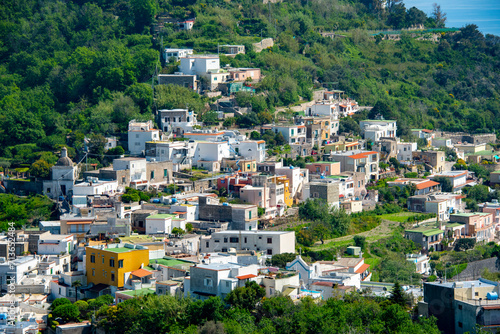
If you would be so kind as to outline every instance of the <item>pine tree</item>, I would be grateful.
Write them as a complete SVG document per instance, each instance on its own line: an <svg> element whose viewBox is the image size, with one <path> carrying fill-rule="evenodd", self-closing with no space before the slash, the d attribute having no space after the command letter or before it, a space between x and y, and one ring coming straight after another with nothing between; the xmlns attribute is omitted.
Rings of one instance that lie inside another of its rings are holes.
<svg viewBox="0 0 500 334"><path fill-rule="evenodd" d="M401 305L401 306L405 307L406 303L405 298L405 294L402 288L399 283L400 282L396 282L394 285L391 295L389 299L392 303Z"/></svg>

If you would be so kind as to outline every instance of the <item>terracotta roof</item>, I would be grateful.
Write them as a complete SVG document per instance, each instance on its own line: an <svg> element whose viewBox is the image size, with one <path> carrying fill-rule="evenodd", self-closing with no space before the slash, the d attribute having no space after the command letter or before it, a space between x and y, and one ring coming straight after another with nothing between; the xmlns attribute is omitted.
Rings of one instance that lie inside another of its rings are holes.
<svg viewBox="0 0 500 334"><path fill-rule="evenodd" d="M211 135L221 135L225 133L223 132L220 132L216 133L184 133L184 136L189 135L206 135L204 136Z"/></svg>
<svg viewBox="0 0 500 334"><path fill-rule="evenodd" d="M490 306L483 306L483 309L490 310L500 309L500 305L494 305Z"/></svg>
<svg viewBox="0 0 500 334"><path fill-rule="evenodd" d="M359 273L360 273L360 274L366 271L370 266L369 264L364 264L362 265L354 272Z"/></svg>
<svg viewBox="0 0 500 334"><path fill-rule="evenodd" d="M236 276L237 279L241 280L257 277L257 275L251 274L248 274L244 275Z"/></svg>
<svg viewBox="0 0 500 334"><path fill-rule="evenodd" d="M355 159L365 158L370 155L372 154L376 154L379 153L375 151L371 151L369 152L365 152L356 154L349 156L350 158Z"/></svg>
<svg viewBox="0 0 500 334"><path fill-rule="evenodd" d="M430 133L434 132L432 130L424 129L420 131L422 131L423 132Z"/></svg>
<svg viewBox="0 0 500 334"><path fill-rule="evenodd" d="M422 182L416 185L416 189L419 190L420 190L431 187L438 185L439 185L439 183L434 181L428 180L429 181Z"/></svg>
<svg viewBox="0 0 500 334"><path fill-rule="evenodd" d="M141 268L141 269L136 270L132 272L131 271L131 275L142 278L153 274L149 271Z"/></svg>
<svg viewBox="0 0 500 334"><path fill-rule="evenodd" d="M67 221L66 225L67 223L67 225L80 224L92 224L92 221Z"/></svg>
<svg viewBox="0 0 500 334"><path fill-rule="evenodd" d="M184 212L177 211L172 213L177 214L186 214L187 212L182 211Z"/></svg>
<svg viewBox="0 0 500 334"><path fill-rule="evenodd" d="M348 108L346 107L348 106L340 104L339 106L344 108Z"/></svg>
<svg viewBox="0 0 500 334"><path fill-rule="evenodd" d="M264 140L260 140L256 142L259 144L264 143L266 142Z"/></svg>
<svg viewBox="0 0 500 334"><path fill-rule="evenodd" d="M327 282L319 281L317 282L312 283L312 285L319 286L324 286L333 287L337 284L333 282Z"/></svg>

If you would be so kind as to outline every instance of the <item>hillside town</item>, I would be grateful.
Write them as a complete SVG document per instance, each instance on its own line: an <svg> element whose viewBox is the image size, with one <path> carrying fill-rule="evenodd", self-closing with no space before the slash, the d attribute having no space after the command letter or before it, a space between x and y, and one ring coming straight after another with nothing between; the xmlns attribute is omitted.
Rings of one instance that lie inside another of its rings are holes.
<svg viewBox="0 0 500 334"><path fill-rule="evenodd" d="M475 277L472 281L446 282L446 276L426 282L436 271L429 263L432 252L454 249L465 240L477 244L498 243L500 227L500 205L497 199L466 207L467 189L485 183L490 193L500 184L500 152L495 150L495 136L411 129L413 141L405 141L398 137L397 120L386 120L379 114L359 122L359 133L340 131L339 123L365 108L339 90L323 90L315 92L316 99L289 119L248 128L205 126L191 109L160 109L154 120L129 122L127 138L106 138L105 151L121 146L127 147L125 155L113 157L110 165L102 168L69 158L67 147L60 149L59 158L46 179L32 178L27 172L13 176L4 170L1 182L1 191L21 195L35 193L46 196L57 203L59 219L7 233L0 242L0 280L3 292L14 291L1 297L6 314L12 302L18 310L15 333L36 333L47 328L50 302L64 297L71 302L111 295L115 304L149 294L183 296L203 300L215 296L225 298L235 289L254 281L265 289L265 297L282 295L298 301L307 295L315 299L342 298L346 293L365 290L384 297L395 282L371 282L373 268L365 262L363 247L351 245L332 260L305 261L296 240L296 231L281 223L299 218L297 208L309 201L324 201L330 210L341 210L351 215L373 210L385 201L376 186L383 179L386 189L410 190L404 210L431 218L405 226L404 237L418 245L419 253L407 254L407 261L415 264L414 272L422 275L423 283L407 287L418 304L418 314L437 316L438 325L451 326L452 319L457 319L455 333L463 333L479 325L495 326L499 287L497 282ZM195 55L191 49L166 49L166 58L180 62L179 73L158 76L158 84L172 84L219 93L218 107L223 101L228 106L216 112L221 122L230 115L246 112L234 106L235 92L252 90L252 84L261 80L260 68L221 68L218 55ZM57 333L84 333L92 322L58 324ZM489 181L464 166L474 163L486 167L490 174ZM292 254L282 266L272 265L274 257ZM438 305L448 289L457 301ZM238 46L224 46L231 53L245 52ZM279 143L271 150L265 136Z"/></svg>

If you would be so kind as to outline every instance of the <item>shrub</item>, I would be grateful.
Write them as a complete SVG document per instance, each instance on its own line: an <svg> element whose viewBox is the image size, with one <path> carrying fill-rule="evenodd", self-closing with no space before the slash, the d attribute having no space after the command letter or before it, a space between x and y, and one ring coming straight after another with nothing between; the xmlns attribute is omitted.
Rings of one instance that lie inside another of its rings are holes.
<svg viewBox="0 0 500 334"><path fill-rule="evenodd" d="M59 306L69 304L71 304L70 300L69 300L66 298L58 298L54 300L50 308L50 309L54 310L55 309Z"/></svg>

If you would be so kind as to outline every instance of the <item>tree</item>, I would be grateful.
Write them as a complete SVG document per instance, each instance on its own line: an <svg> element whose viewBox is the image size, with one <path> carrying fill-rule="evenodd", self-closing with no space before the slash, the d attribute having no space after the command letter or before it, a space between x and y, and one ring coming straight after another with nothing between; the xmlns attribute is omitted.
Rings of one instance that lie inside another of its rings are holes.
<svg viewBox="0 0 500 334"><path fill-rule="evenodd" d="M77 280L72 283L72 287L75 288L76 297L76 301L78 301L78 290L82 285L82 283L78 280Z"/></svg>
<svg viewBox="0 0 500 334"><path fill-rule="evenodd" d="M399 282L396 281L393 287L389 300L393 303L397 304L403 307L406 305L406 301L405 294L402 288L399 283Z"/></svg>
<svg viewBox="0 0 500 334"><path fill-rule="evenodd" d="M52 311L52 315L54 319L56 319L61 318L64 323L77 320L80 313L78 307L70 303L58 306Z"/></svg>
<svg viewBox="0 0 500 334"><path fill-rule="evenodd" d="M325 226L323 222L315 222L314 226L312 227L313 233L321 242L323 245L324 243L324 239L329 233L329 229Z"/></svg>
<svg viewBox="0 0 500 334"><path fill-rule="evenodd" d="M191 223L187 223L185 227L187 232L190 233L193 231L193 225Z"/></svg>
<svg viewBox="0 0 500 334"><path fill-rule="evenodd" d="M469 249L473 249L475 245L476 241L475 239L471 238L463 238L456 241L454 249L456 251L465 251Z"/></svg>
<svg viewBox="0 0 500 334"><path fill-rule="evenodd" d="M432 16L435 22L437 28L444 28L447 19L446 17L446 13L445 13L441 10L441 6L436 3L433 4L433 9Z"/></svg>
<svg viewBox="0 0 500 334"><path fill-rule="evenodd" d="M110 156L113 158L117 158L123 155L124 155L125 151L121 146L117 146L115 147L110 149L106 151L106 156Z"/></svg>
<svg viewBox="0 0 500 334"><path fill-rule="evenodd" d="M90 155L97 158L101 163L104 155L105 144L107 143L107 139L101 134L90 134L89 137L88 146L88 150Z"/></svg>
<svg viewBox="0 0 500 334"><path fill-rule="evenodd" d="M173 234L177 236L185 234L185 231L183 229L176 227L174 227L171 232Z"/></svg>
<svg viewBox="0 0 500 334"><path fill-rule="evenodd" d="M277 254L272 256L270 263L273 267L274 266L281 268L285 268L287 263L288 263L294 260L296 256L294 253L283 253L281 254Z"/></svg>
<svg viewBox="0 0 500 334"><path fill-rule="evenodd" d="M366 242L366 237L358 235L355 235L353 239L356 246L362 248L360 249L364 250Z"/></svg>
<svg viewBox="0 0 500 334"><path fill-rule="evenodd" d="M247 281L244 287L237 288L232 291L226 296L225 301L233 307L236 307L249 310L250 311L254 310L256 305L266 294L265 289L260 286L254 281Z"/></svg>
<svg viewBox="0 0 500 334"><path fill-rule="evenodd" d="M66 298L56 298L52 303L50 307L51 310L53 310L59 306L64 305L71 304L71 301Z"/></svg>
<svg viewBox="0 0 500 334"><path fill-rule="evenodd" d="M141 33L145 27L151 25L152 22L156 13L156 6L155 1L151 0L132 0L130 1L133 12L135 31Z"/></svg>
<svg viewBox="0 0 500 334"><path fill-rule="evenodd" d="M258 216L261 217L265 214L265 208L259 207L258 208Z"/></svg>
<svg viewBox="0 0 500 334"><path fill-rule="evenodd" d="M432 179L435 181L441 184L441 190L444 192L452 192L453 190L453 185L450 179L450 178L443 176L439 176Z"/></svg>
<svg viewBox="0 0 500 334"><path fill-rule="evenodd" d="M44 160L39 159L41 160L38 160L32 164L29 170L30 175L37 177L43 178L47 178L49 176L50 172L50 168L51 166Z"/></svg>

